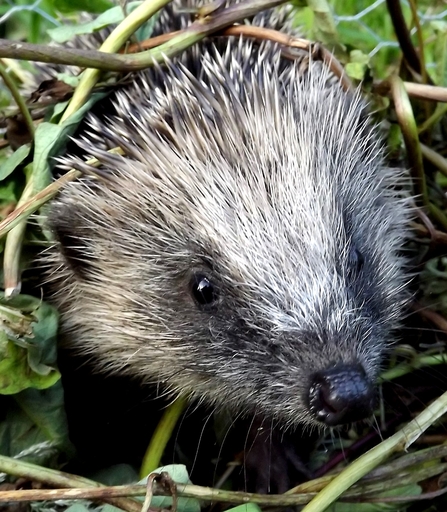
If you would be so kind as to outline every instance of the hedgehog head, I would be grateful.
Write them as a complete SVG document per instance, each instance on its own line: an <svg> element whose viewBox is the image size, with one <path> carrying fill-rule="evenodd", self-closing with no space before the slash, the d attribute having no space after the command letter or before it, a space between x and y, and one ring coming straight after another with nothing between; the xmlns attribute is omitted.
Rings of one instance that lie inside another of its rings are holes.
<svg viewBox="0 0 447 512"><path fill-rule="evenodd" d="M329 76L318 68L301 77L295 64L284 65L269 46L249 71L235 49L223 55L210 51L202 56L200 76L195 76L180 62L141 76L136 87L116 93L113 116L90 119L88 128L78 142L85 152L101 161L101 168L66 186L52 206L49 221L58 241L50 259L65 336L76 350L92 356L104 371L127 373L151 382L164 383L169 390L193 395L212 404L274 417L287 424L335 425L369 415L373 402L373 383L405 300L404 262L399 253L407 230L409 207L401 192L404 185L401 171L387 168L376 134L358 94L345 92L338 84L328 85ZM66 157L65 166L86 169L78 157ZM120 145L125 156L110 155L105 149Z"/></svg>

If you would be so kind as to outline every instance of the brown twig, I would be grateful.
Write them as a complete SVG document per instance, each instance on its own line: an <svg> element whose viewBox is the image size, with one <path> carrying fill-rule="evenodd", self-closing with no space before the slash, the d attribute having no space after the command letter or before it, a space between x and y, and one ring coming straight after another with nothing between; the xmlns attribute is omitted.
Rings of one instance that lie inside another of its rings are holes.
<svg viewBox="0 0 447 512"><path fill-rule="evenodd" d="M31 140L34 136L35 129L33 121L27 106L15 82L9 75L2 61L0 59L0 75L4 82L6 86L10 91L21 113L23 120L28 131Z"/></svg>
<svg viewBox="0 0 447 512"><path fill-rule="evenodd" d="M84 499L107 502L119 507L117 500L121 498L133 496L144 496L146 487L140 485L138 486L126 486L87 488L40 489L0 491L0 503L15 502L47 501L55 501L61 499L67 500ZM132 502L136 505L130 509L127 505L121 507L129 512L141 512L141 504L137 502Z"/></svg>
<svg viewBox="0 0 447 512"><path fill-rule="evenodd" d="M289 35L272 29L250 25L234 25L214 34L213 37L221 37L240 36L251 37L260 40L269 40L286 46L308 50L310 46L311 42L306 39L298 38ZM168 33L162 34L138 43L130 45L125 49L119 52L128 54L136 53L142 50L148 50L165 43L184 31L175 31Z"/></svg>
<svg viewBox="0 0 447 512"><path fill-rule="evenodd" d="M421 143L421 149L423 156L437 168L443 175L447 176L447 159L429 147Z"/></svg>
<svg viewBox="0 0 447 512"><path fill-rule="evenodd" d="M100 69L106 71L133 71L141 69L141 65L132 63L132 59L126 56L112 54L91 50L72 49L59 46L52 46L22 42L9 41L4 39L0 39L0 58L4 57L16 59L58 64L71 65L82 67L87 67Z"/></svg>
<svg viewBox="0 0 447 512"><path fill-rule="evenodd" d="M129 45L118 54L111 54L94 50L73 49L57 46L52 46L10 41L0 38L0 57L5 57L42 62L100 69L106 71L126 72L137 71L148 65L134 60L131 56L142 52L153 49L172 40L177 36L185 34L191 27L187 29L163 34L135 44ZM312 42L305 39L293 37L275 30L247 25L234 25L213 35L218 36L236 36L240 35L261 40L270 40L289 47L307 50L311 48ZM219 28L219 24L217 18L215 24Z"/></svg>
<svg viewBox="0 0 447 512"><path fill-rule="evenodd" d="M107 502L125 497L145 496L148 488L144 485L124 485L124 486L60 489L44 489L0 491L0 503L12 502L53 501L62 499L66 500L79 499L98 500ZM228 491L192 485L177 484L178 495L211 501L218 501L237 504L250 502L268 505L293 505L306 503L315 494L311 493L304 495L268 495ZM164 486L154 483L155 487L153 495L164 495L169 494ZM141 512L141 505L139 503L136 512Z"/></svg>
<svg viewBox="0 0 447 512"><path fill-rule="evenodd" d="M411 40L411 36L405 21L402 10L400 0L387 0L386 2L396 35L407 65L413 70L422 75L422 68L421 61ZM427 80L431 83L429 76Z"/></svg>
<svg viewBox="0 0 447 512"><path fill-rule="evenodd" d="M151 50L169 42L173 39L186 33L191 27L187 29L163 34L138 43L129 45L118 54L110 54L93 50L83 50L33 44L12 42L0 39L0 57L5 56L20 59L100 69L105 71L126 72L136 71L145 68L148 64L131 56L136 55L140 56L142 52ZM272 29L248 25L234 25L216 32L212 37L222 37L241 36L253 38L261 41L269 40L285 47L307 51L315 58L323 61L340 80L345 89L352 89L352 83L344 72L343 67L331 52L322 46L305 39L294 37ZM222 24L217 16L213 23L217 27ZM287 53L286 57L297 58Z"/></svg>
<svg viewBox="0 0 447 512"><path fill-rule="evenodd" d="M414 98L422 99L432 101L447 102L447 87L443 87L423 84L419 84L411 82L403 82L408 95ZM387 80L373 83L372 92L384 96L390 95L391 91L391 83Z"/></svg>

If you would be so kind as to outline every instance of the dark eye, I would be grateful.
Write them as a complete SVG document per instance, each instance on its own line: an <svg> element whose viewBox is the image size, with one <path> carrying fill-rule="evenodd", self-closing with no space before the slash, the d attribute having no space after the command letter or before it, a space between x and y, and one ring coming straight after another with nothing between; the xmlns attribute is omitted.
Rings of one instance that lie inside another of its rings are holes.
<svg viewBox="0 0 447 512"><path fill-rule="evenodd" d="M192 294L196 302L201 306L210 306L216 303L217 297L217 289L213 284L205 275L201 274L197 274L193 276L191 284L191 288Z"/></svg>
<svg viewBox="0 0 447 512"><path fill-rule="evenodd" d="M362 254L356 247L351 250L349 264L350 268L350 272L354 275L358 275L358 273L362 270L364 263L364 258Z"/></svg>

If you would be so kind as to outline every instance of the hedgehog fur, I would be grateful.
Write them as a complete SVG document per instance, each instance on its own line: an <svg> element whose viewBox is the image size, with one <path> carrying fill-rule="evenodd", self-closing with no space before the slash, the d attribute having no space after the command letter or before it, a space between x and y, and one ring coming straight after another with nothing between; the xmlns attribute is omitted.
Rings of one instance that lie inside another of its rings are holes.
<svg viewBox="0 0 447 512"><path fill-rule="evenodd" d="M81 152L100 161L100 169L88 169L81 156L65 154L62 167L86 170L85 177L65 186L51 206L48 219L58 243L45 256L55 294L54 299L61 312L63 337L67 346L95 361L98 370L141 378L143 382L159 384L169 392L187 395L212 405L274 418L284 425L322 425L309 408L308 391L314 374L340 364L360 364L369 382L375 380L406 300L406 262L400 252L407 236L410 208L405 172L387 167L382 145L359 92L346 92L323 65L314 62L304 71L302 64L283 58L278 44L234 37L208 39L163 65L134 74L133 83L113 92L108 115L91 115L76 140ZM156 33L183 28L191 21L178 0L169 5L158 20ZM283 15L270 13L254 16L253 24L289 30ZM124 156L110 154L106 150L118 146L124 150Z"/></svg>

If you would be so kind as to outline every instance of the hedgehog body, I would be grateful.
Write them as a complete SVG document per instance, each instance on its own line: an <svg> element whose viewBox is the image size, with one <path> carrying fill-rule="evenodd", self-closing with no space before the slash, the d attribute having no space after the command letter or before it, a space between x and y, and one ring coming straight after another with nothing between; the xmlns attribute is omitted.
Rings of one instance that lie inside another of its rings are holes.
<svg viewBox="0 0 447 512"><path fill-rule="evenodd" d="M359 93L348 93L316 62L305 73L299 63L282 57L279 45L232 37L206 40L165 65L136 74L133 83L113 93L109 115L91 116L77 141L84 152L102 162L99 171L65 187L51 206L49 221L58 243L47 259L62 318L63 337L69 347L94 360L98 370L136 377L217 406L273 418L283 425L332 425L365 417L372 409L373 384L405 303L405 262L399 252L406 236L410 209L401 189L405 187L403 172L387 167L376 127L371 123ZM183 28L190 16L175 13L181 2L176 2L160 16L158 32ZM281 16L255 16L253 23L282 29ZM86 169L81 157L66 154L64 167ZM106 150L118 146L124 150L124 156L110 154Z"/></svg>

